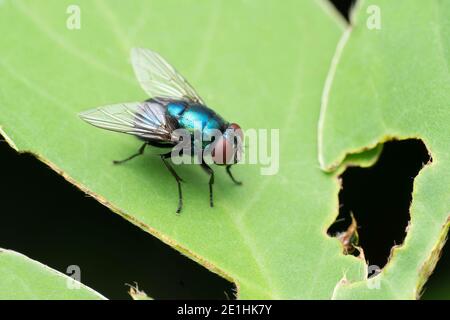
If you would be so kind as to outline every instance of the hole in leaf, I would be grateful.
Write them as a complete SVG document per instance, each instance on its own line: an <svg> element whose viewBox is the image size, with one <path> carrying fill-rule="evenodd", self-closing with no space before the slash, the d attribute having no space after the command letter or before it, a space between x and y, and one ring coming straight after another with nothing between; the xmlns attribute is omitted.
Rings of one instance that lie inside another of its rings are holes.
<svg viewBox="0 0 450 320"><path fill-rule="evenodd" d="M154 299L234 299L235 285L231 283L184 256L154 237L128 222L76 188L30 154L18 154L0 137L0 247L18 251L65 274L69 265L78 265L81 270L81 282L111 299L129 299L127 283L133 285L135 280L140 289Z"/></svg>
<svg viewBox="0 0 450 320"><path fill-rule="evenodd" d="M347 168L341 176L342 186L339 196L340 209L338 218L328 231L328 235L344 237L351 223L351 214L353 214L356 221L359 246L363 249L365 258L369 265L375 265L381 268L386 264L393 246L402 244L406 234L406 229L410 220L409 209L412 199L413 181L424 165L432 160L425 145L421 140L414 139L400 141L393 141L385 143L380 156L376 164L369 168L353 167ZM358 250L349 253L358 254ZM348 235L343 239L347 239L352 235Z"/></svg>
<svg viewBox="0 0 450 320"><path fill-rule="evenodd" d="M336 8L345 18L348 22L349 20L349 15L351 8L355 5L356 1L357 0L329 0Z"/></svg>

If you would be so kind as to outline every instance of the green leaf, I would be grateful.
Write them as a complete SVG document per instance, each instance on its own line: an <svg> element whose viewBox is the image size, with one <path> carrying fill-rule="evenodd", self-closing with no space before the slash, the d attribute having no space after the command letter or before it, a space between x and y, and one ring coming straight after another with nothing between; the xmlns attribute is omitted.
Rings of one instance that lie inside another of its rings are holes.
<svg viewBox="0 0 450 320"><path fill-rule="evenodd" d="M323 98L319 131L319 160L323 169L329 171L339 166L347 155L371 148L390 139L420 138L424 141L434 161L424 167L414 181L413 200L410 208L411 220L404 244L394 249L389 262L380 275L366 282L343 281L335 293L335 298L397 298L402 299L418 297L425 282L436 264L449 227L450 163L450 114L449 110L450 92L450 77L448 64L450 60L450 23L445 14L450 11L450 2L434 0L426 1L398 1L380 0L375 2L361 0L354 14L354 24L341 39L327 83ZM372 19L377 7L381 15L381 29L369 29ZM379 284L379 290L369 290L368 283L373 287Z"/></svg>
<svg viewBox="0 0 450 320"><path fill-rule="evenodd" d="M102 295L76 281L72 278L48 267L19 253L9 250L0 249L0 300L9 299L37 299L41 300L48 299L56 299L60 300L65 299L84 299L105 299Z"/></svg>
<svg viewBox="0 0 450 320"><path fill-rule="evenodd" d="M339 279L362 280L366 275L365 262L352 256L343 256L340 242L327 236L326 231L337 215L339 184L335 176L322 173L317 162L317 127L322 89L335 47L342 32L343 23L325 1L261 1L216 0L212 1L77 1L81 12L81 30L67 30L66 25L68 0L50 0L45 3L32 1L5 1L0 8L0 30L12 30L1 37L0 80L0 123L5 137L19 151L32 153L77 186L129 221L174 247L189 257L237 284L239 298L330 298ZM196 165L175 168L184 180L184 211L176 216L177 191L175 182L157 157L147 155L122 166L113 166L111 160L127 157L139 148L139 142L128 136L107 132L88 126L77 117L78 112L101 105L146 99L135 78L129 60L129 52L132 47L150 48L157 51L175 66L199 92L208 104L227 119L238 123L244 128L280 129L280 165L278 175L261 176L260 165L237 165L233 173L245 183L242 187L234 186L221 168L216 168L215 207L209 208L207 177Z"/></svg>

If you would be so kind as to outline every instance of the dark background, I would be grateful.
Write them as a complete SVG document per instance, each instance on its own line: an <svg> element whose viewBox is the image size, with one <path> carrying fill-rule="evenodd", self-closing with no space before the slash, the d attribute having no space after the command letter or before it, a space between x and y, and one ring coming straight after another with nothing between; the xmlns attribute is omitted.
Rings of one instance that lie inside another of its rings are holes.
<svg viewBox="0 0 450 320"><path fill-rule="evenodd" d="M234 285L214 274L108 210L93 199L88 197L34 157L25 154L19 155L0 138L0 193L2 197L0 232L0 247L18 251L64 273L70 265L80 265L82 282L112 299L129 299L126 283L137 281L140 287L150 296L156 299L173 298L194 298L226 299L234 297ZM386 147L378 164L369 170L356 168L348 170L343 177L344 191L340 193L341 209L340 218L345 218L331 227L330 234L345 229L349 221L349 211L354 212L360 226L361 243L369 260L374 264L384 265L392 245L401 243L405 235L405 229L408 219L408 206L413 178L427 158L426 148L418 141L392 143ZM447 249L428 285L427 296L433 297L434 287L438 293L443 279L449 279L446 272L450 266L450 256ZM338 8L345 16L352 1L335 1ZM402 194L389 194L385 188L390 185L406 191ZM372 206L381 197L389 209ZM364 188L366 179L371 179L371 189Z"/></svg>

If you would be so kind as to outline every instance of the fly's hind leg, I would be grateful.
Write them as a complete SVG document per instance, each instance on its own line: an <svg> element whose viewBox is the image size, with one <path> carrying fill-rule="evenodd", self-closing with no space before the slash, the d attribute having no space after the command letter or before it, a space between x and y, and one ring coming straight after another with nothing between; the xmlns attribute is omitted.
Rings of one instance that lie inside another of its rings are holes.
<svg viewBox="0 0 450 320"><path fill-rule="evenodd" d="M113 164L118 165L118 164L122 164L131 160L143 154L146 146L147 146L147 143L144 143L140 148L137 153L123 160L117 161L113 161Z"/></svg>
<svg viewBox="0 0 450 320"><path fill-rule="evenodd" d="M166 159L170 158L171 157L171 153L166 153L168 154L161 154L160 156L164 164L169 171L175 179L177 183L178 187L179 198L179 202L178 207L176 212L177 214L181 212L183 203L182 199L182 195L181 182L183 181L178 175L171 165Z"/></svg>
<svg viewBox="0 0 450 320"><path fill-rule="evenodd" d="M204 169L206 173L210 175L209 185L210 197L210 206L212 207L214 206L213 201L213 192L214 176L214 172L212 168L210 167L203 161L201 164L202 168Z"/></svg>

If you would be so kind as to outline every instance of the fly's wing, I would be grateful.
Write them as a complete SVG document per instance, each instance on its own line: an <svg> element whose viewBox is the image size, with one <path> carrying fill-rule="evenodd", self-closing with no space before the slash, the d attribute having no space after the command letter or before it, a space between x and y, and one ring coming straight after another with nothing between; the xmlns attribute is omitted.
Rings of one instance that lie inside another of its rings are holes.
<svg viewBox="0 0 450 320"><path fill-rule="evenodd" d="M142 88L150 97L155 99L160 98L172 100L187 100L201 104L205 104L200 97L186 80L166 61L157 53L147 49L133 48L131 52L131 61L137 78Z"/></svg>
<svg viewBox="0 0 450 320"><path fill-rule="evenodd" d="M113 131L130 134L141 138L161 142L172 142L172 133L175 128L170 119L165 116L165 107L158 103L149 101L147 102L123 103L101 107L83 112L78 115L87 122L97 127L108 130Z"/></svg>

